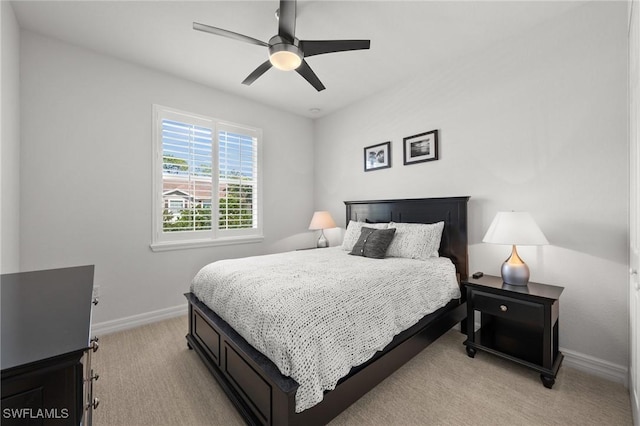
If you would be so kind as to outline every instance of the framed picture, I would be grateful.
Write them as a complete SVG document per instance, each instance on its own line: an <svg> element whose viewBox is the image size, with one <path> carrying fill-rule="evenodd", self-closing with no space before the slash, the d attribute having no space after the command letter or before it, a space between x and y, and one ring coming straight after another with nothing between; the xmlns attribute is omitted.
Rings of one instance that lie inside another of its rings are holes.
<svg viewBox="0 0 640 426"><path fill-rule="evenodd" d="M391 151L390 149L391 141L371 146L364 148L364 170L367 171L377 170L391 167Z"/></svg>
<svg viewBox="0 0 640 426"><path fill-rule="evenodd" d="M438 159L438 130L431 131L404 138L403 137L404 148L404 165L436 160Z"/></svg>

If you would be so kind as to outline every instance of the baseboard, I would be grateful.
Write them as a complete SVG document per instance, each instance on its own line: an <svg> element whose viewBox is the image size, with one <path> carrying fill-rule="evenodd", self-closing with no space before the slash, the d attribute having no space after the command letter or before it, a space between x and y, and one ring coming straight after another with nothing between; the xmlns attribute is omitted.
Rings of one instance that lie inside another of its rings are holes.
<svg viewBox="0 0 640 426"><path fill-rule="evenodd" d="M638 395L636 391L631 386L630 390L630 394L632 414L633 424L634 426L638 426L640 423L639 414L640 416L640 405L638 402Z"/></svg>
<svg viewBox="0 0 640 426"><path fill-rule="evenodd" d="M567 349L563 348L558 348L564 354L563 365L575 369L624 385L626 389L629 388L628 367L619 365L597 358ZM476 321L475 326L476 330L480 328L480 323ZM459 324L454 328L460 330Z"/></svg>
<svg viewBox="0 0 640 426"><path fill-rule="evenodd" d="M162 320L172 318L183 315L187 315L188 311L188 307L186 303L181 305L140 314L114 320L97 323L92 324L92 335L104 335L148 324Z"/></svg>
<svg viewBox="0 0 640 426"><path fill-rule="evenodd" d="M563 366L570 367L615 382L622 384L627 388L629 387L628 374L628 368L624 366L619 365L597 358L563 348L559 348L564 355Z"/></svg>

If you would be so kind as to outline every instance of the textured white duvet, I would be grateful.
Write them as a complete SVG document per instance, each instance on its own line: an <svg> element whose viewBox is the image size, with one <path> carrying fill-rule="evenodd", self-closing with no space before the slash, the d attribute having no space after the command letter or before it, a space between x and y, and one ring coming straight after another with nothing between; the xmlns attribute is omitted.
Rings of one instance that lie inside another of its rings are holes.
<svg viewBox="0 0 640 426"><path fill-rule="evenodd" d="M321 402L324 390L332 390L340 378L346 375L352 367L362 364L387 345L395 335L415 324L418 320L448 303L451 299L460 297L453 264L446 258L432 258L426 261L400 258L372 259L350 255L339 247L326 249L308 250L239 259L217 261L202 268L191 283L191 291L228 323L253 346L276 364L283 375L292 377L300 386L296 394L296 413Z"/></svg>

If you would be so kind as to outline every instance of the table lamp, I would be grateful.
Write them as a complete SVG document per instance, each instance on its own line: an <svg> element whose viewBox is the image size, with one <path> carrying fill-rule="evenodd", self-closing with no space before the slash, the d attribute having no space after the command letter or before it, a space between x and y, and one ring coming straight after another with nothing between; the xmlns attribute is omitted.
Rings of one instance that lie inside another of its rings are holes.
<svg viewBox="0 0 640 426"><path fill-rule="evenodd" d="M512 245L512 251L511 255L503 264L501 268L501 274L504 283L511 285L527 286L530 275L529 268L519 256L516 249L516 245L547 245L548 241L529 213L525 212L498 212L495 217L483 239L483 242L497 244Z"/></svg>
<svg viewBox="0 0 640 426"><path fill-rule="evenodd" d="M337 226L328 211L315 211L308 229L313 230L321 230L320 236L317 242L317 248L323 248L328 247L328 241L324 235L323 230L330 228L334 228Z"/></svg>

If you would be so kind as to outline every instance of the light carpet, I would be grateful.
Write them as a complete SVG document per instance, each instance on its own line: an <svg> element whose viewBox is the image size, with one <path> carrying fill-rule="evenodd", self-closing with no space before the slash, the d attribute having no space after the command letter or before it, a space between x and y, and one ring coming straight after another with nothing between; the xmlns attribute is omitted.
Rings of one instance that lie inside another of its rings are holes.
<svg viewBox="0 0 640 426"><path fill-rule="evenodd" d="M551 391L543 387L536 372L479 351L473 359L467 357L463 344L465 336L453 329L423 351L332 421L332 425L632 425L629 395L624 386L563 366ZM244 425L243 421L195 352L187 349L185 337L188 328L187 317L184 316L101 337L99 350L94 355L94 370L101 376L95 384L95 395L101 399L94 416L94 425L102 426Z"/></svg>

